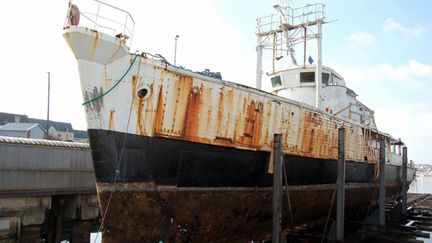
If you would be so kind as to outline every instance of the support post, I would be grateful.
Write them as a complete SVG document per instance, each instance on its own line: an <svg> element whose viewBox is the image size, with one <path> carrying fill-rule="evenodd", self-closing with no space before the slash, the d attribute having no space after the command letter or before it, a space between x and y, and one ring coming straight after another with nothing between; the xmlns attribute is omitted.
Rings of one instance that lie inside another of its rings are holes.
<svg viewBox="0 0 432 243"><path fill-rule="evenodd" d="M404 146L403 148L402 155L402 216L405 217L407 216L407 193L408 189L407 178L407 147Z"/></svg>
<svg viewBox="0 0 432 243"><path fill-rule="evenodd" d="M256 49L257 53L257 58L256 77L256 87L257 89L261 89L262 71L262 57L263 49L261 41L261 36L257 35L257 45Z"/></svg>
<svg viewBox="0 0 432 243"><path fill-rule="evenodd" d="M322 83L322 29L321 31L322 25L321 20L317 22L317 27L318 31L317 36L317 50L318 54L316 66L316 75L315 79L316 83L316 108L320 109L320 91Z"/></svg>
<svg viewBox="0 0 432 243"><path fill-rule="evenodd" d="M281 226L282 204L282 161L283 157L282 152L282 134L274 134L274 141L273 178L273 228L272 243L280 243L281 241L280 235L281 231Z"/></svg>
<svg viewBox="0 0 432 243"><path fill-rule="evenodd" d="M336 227L336 242L344 242L344 217L345 195L345 128L339 128L338 131L338 167L337 190L337 204Z"/></svg>
<svg viewBox="0 0 432 243"><path fill-rule="evenodd" d="M174 58L174 66L176 66L176 59L177 47L177 43L179 36L180 35L176 35L175 38L175 43Z"/></svg>
<svg viewBox="0 0 432 243"><path fill-rule="evenodd" d="M379 184L379 225L383 230L385 227L385 180L386 182L385 175L385 139L381 139L380 142L380 146L379 167L380 174L379 179L380 177Z"/></svg>

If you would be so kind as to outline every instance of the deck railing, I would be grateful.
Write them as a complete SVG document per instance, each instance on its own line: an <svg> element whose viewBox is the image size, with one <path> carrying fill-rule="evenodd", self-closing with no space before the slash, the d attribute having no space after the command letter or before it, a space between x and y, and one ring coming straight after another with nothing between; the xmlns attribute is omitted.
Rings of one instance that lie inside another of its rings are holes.
<svg viewBox="0 0 432 243"><path fill-rule="evenodd" d="M278 10L279 13L263 17L257 19L257 33L265 33L280 30L281 26L286 24L291 26L302 25L315 22L320 20L324 20L325 16L325 5L320 3L314 4L309 4L305 6L297 8L292 8L288 6L281 6L277 5L273 6Z"/></svg>
<svg viewBox="0 0 432 243"><path fill-rule="evenodd" d="M83 1L79 2L80 1L70 1L68 10L67 15L64 26L66 28L72 25L70 19L71 21L71 14L72 6L74 5L79 7L85 9L85 11L79 11L79 23L76 25L85 26L101 32L115 36L119 35L127 36L127 43L129 47L131 46L133 37L135 22L131 14L127 11L114 6L104 2L97 0L92 1L94 2ZM80 3L79 6L76 2Z"/></svg>

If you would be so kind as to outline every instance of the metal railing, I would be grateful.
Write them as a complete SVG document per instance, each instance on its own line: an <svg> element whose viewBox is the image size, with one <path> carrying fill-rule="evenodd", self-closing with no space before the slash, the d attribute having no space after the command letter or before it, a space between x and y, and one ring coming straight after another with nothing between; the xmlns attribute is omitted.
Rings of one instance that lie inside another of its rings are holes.
<svg viewBox="0 0 432 243"><path fill-rule="evenodd" d="M130 47L132 43L135 22L131 14L127 11L114 6L104 2L98 0L94 0L93 6L87 6L90 4L84 1L82 6L84 6L94 10L92 11L80 11L80 21L79 25L88 27L111 35L116 36L120 35L127 39L127 43ZM65 23L64 26L66 28L70 26L70 15L71 11L72 1L70 1Z"/></svg>

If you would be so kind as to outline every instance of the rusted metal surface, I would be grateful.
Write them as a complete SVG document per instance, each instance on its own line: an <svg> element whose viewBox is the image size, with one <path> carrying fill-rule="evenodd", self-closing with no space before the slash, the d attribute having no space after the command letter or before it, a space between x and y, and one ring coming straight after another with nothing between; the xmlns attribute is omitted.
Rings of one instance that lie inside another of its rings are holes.
<svg viewBox="0 0 432 243"><path fill-rule="evenodd" d="M128 132L148 136L158 136L230 147L253 150L260 150L271 151L273 133L283 133L283 145L284 153L302 156L327 159L336 159L337 155L336 146L338 127L347 127L347 146L346 160L376 162L378 148L367 146L364 142L362 127L350 123L339 119L334 116L321 113L313 109L264 92L260 95L245 88L221 81L209 80L196 74L187 76L167 69L158 65L156 61L142 57L141 66L139 74L134 74L122 84L124 90L129 87L130 92L123 92L122 100L116 99L116 95L109 95L89 105L88 118L92 128L113 130L113 124L120 124L114 129L122 131L127 121L128 116L121 115L115 116L113 111L123 111L126 115L132 106L131 118ZM90 98L99 94L105 81L101 80L92 90L84 93ZM138 90L147 88L148 93L145 98L137 96ZM99 114L93 117L92 112Z"/></svg>
<svg viewBox="0 0 432 243"><path fill-rule="evenodd" d="M392 138L375 131L364 131L362 126L331 114L325 113L307 105L270 94L263 91L241 85L212 78L168 65L163 59L150 58L143 53L120 84L109 94L87 105L86 110L89 129L103 129L149 136L157 136L223 146L252 150L271 151L273 133L283 133L283 149L285 154L326 159L337 159L337 127L347 128L346 147L346 160L373 163L378 162L378 147L373 145L379 135L388 137L388 148ZM134 55L124 53L125 45L117 38L109 39L109 36L93 31L71 27L65 34L65 38L71 45L79 64L84 100L96 97L109 88L120 78L132 61ZM146 90L146 97L138 97L139 90ZM101 52L101 47L110 46L109 53ZM78 42L78 37L85 41ZM387 156L391 158L389 150Z"/></svg>
<svg viewBox="0 0 432 243"><path fill-rule="evenodd" d="M103 231L103 242L158 242L162 240L166 242L245 242L249 240L270 239L272 230L272 188L184 188L156 186L150 183L102 184L97 184L102 210L105 210L110 193L114 190L110 205L110 209L107 214ZM335 185L294 186L289 188L292 207L293 220L295 225L301 225L313 220L321 219L326 217L331 203ZM346 190L346 214L360 213L368 208L370 200L376 199L371 191L377 190L377 184L348 184ZM387 184L387 197L396 196L401 186L397 184ZM289 228L289 212L284 205L283 216L283 228ZM283 205L287 203L287 197L283 194Z"/></svg>

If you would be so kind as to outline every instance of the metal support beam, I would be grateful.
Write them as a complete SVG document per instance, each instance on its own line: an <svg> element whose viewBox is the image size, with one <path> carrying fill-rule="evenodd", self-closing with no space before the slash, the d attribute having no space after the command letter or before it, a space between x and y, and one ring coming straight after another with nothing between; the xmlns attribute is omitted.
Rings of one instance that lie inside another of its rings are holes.
<svg viewBox="0 0 432 243"><path fill-rule="evenodd" d="M273 228L272 243L280 243L281 241L280 234L281 236L281 227L282 205L282 161L283 157L282 152L282 134L274 134L274 142L273 177Z"/></svg>
<svg viewBox="0 0 432 243"><path fill-rule="evenodd" d="M345 195L345 128L339 128L338 131L338 166L337 189L337 197L336 232L336 241L341 243L344 239L344 217Z"/></svg>
<svg viewBox="0 0 432 243"><path fill-rule="evenodd" d="M318 54L316 66L316 75L315 79L316 83L316 108L320 109L320 91L322 83L322 38L321 21L318 21L317 24L318 33L317 34L317 50Z"/></svg>
<svg viewBox="0 0 432 243"><path fill-rule="evenodd" d="M380 174L379 178L379 225L383 230L385 227L385 180L386 182L385 175L385 139L381 139L380 142L380 147L379 166L379 170Z"/></svg>
<svg viewBox="0 0 432 243"><path fill-rule="evenodd" d="M404 146L403 148L402 155L402 216L405 217L407 216L407 193L408 189L407 178L407 147Z"/></svg>
<svg viewBox="0 0 432 243"><path fill-rule="evenodd" d="M256 49L257 53L257 58L256 77L256 87L257 89L261 89L262 71L262 59L263 47L261 42L261 38L258 34L257 37L257 45Z"/></svg>

